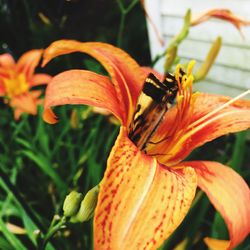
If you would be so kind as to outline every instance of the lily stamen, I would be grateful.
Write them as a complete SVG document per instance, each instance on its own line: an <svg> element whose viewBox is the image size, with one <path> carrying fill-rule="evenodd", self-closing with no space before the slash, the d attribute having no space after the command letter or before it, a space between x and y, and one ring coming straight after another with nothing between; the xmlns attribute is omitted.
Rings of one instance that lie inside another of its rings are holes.
<svg viewBox="0 0 250 250"><path fill-rule="evenodd" d="M223 104L214 110L210 112L204 116L197 120L191 124L190 124L188 128L191 129L199 124L203 122L207 119L209 118L223 109L227 107L235 102L240 99L244 97L249 94L250 94L250 89L246 91L237 96Z"/></svg>

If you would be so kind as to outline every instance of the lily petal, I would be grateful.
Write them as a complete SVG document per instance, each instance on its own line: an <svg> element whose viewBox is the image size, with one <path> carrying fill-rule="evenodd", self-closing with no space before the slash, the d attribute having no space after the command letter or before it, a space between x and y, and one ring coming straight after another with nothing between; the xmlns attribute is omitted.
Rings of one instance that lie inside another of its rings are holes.
<svg viewBox="0 0 250 250"><path fill-rule="evenodd" d="M189 208L194 197L197 184L197 179L195 171L191 168L183 168L179 170L173 171L164 166L157 163L156 159L148 156L139 151L127 137L127 131L122 127L119 135L109 157L107 169L103 180L102 181L94 221L95 249L117 249L121 250L140 249L157 249L163 242L176 228L181 223Z"/></svg>
<svg viewBox="0 0 250 250"><path fill-rule="evenodd" d="M49 62L53 58L57 56L74 52L82 52L87 54L93 57L101 63L107 71L111 77L117 93L117 97L119 101L119 105L123 113L128 126L132 118L134 108L136 104L137 98L141 89L144 79L145 75L142 70L139 66L127 53L120 49L108 44L97 42L92 42L82 43L77 41L69 40L61 40L53 43L45 50L44 57L44 61L43 65Z"/></svg>
<svg viewBox="0 0 250 250"><path fill-rule="evenodd" d="M36 86L46 84L47 84L51 81L52 77L51 76L47 74L39 73L40 74L36 74L32 76L31 80L30 80L32 88L34 86Z"/></svg>
<svg viewBox="0 0 250 250"><path fill-rule="evenodd" d="M22 113L28 113L34 115L38 114L37 113L37 106L40 102L38 98L38 94L42 93L39 91L32 91L21 95L13 97L10 101L10 106L14 108L14 116L17 121L20 117Z"/></svg>
<svg viewBox="0 0 250 250"><path fill-rule="evenodd" d="M4 96L6 92L4 87L1 81L0 82L0 96Z"/></svg>
<svg viewBox="0 0 250 250"><path fill-rule="evenodd" d="M249 234L250 230L250 192L248 186L241 176L237 174L234 170L228 167L216 162L204 161L194 161L183 163L189 166L194 167L198 176L198 184L201 189L207 194L210 200L217 210L220 212L226 223L229 231L230 239L230 245L227 249L231 249L238 245Z"/></svg>
<svg viewBox="0 0 250 250"><path fill-rule="evenodd" d="M82 104L94 106L106 109L112 113L123 123L125 122L124 119L123 114L117 99L115 90L113 85L109 78L89 71L81 70L69 70L55 76L49 84L46 90L45 103L45 109L43 117L48 123L53 123L57 122L56 118L52 111L51 112L51 107L60 105L69 104Z"/></svg>
<svg viewBox="0 0 250 250"><path fill-rule="evenodd" d="M1 55L0 56L0 67L6 68L10 68L14 66L15 64L15 62L13 58L10 54L6 53Z"/></svg>
<svg viewBox="0 0 250 250"><path fill-rule="evenodd" d="M21 56L17 62L17 70L25 74L28 80L30 79L33 74L35 69L38 65L42 55L43 51L44 50L34 49L36 50L31 50L25 53Z"/></svg>
<svg viewBox="0 0 250 250"><path fill-rule="evenodd" d="M151 154L164 154L161 156L157 157L160 162L164 164L166 162L174 164L184 159L195 148L204 144L209 141L226 134L241 131L250 128L250 101L246 100L239 100L220 110L218 112L212 113L215 109L220 107L232 99L232 98L216 95L199 93L192 106L188 111L185 117L188 118L188 121L184 119L179 121L176 120L177 111L176 107L168 111L164 120L158 130L152 141L158 141L165 137L166 139L160 143L153 146L153 151L147 151ZM166 137L167 133L175 128L178 133L174 133L168 137Z"/></svg>

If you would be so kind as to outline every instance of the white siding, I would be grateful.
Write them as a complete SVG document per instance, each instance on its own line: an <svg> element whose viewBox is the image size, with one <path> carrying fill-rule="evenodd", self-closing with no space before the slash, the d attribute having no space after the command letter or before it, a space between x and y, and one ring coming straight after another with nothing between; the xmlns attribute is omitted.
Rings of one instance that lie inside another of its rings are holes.
<svg viewBox="0 0 250 250"><path fill-rule="evenodd" d="M234 96L250 88L250 26L241 28L244 35L244 39L233 25L224 21L216 19L210 19L209 21L190 28L190 32L186 40L179 46L179 54L182 64L193 58L198 62L196 67L204 60L212 42L220 35L223 41L221 50L216 60L205 81L197 83L196 88L204 91ZM250 0L212 0L208 1L192 0L145 0L145 6L147 11L158 31L160 35L165 41L164 45L162 46L154 30L150 21L148 21L148 29L149 33L151 54L152 58L163 52L171 38L179 32L183 23L183 18L188 8L192 9L192 15L198 14L213 8L225 8L229 9L239 16L246 19L250 20ZM163 60L156 65L156 69L163 72Z"/></svg>

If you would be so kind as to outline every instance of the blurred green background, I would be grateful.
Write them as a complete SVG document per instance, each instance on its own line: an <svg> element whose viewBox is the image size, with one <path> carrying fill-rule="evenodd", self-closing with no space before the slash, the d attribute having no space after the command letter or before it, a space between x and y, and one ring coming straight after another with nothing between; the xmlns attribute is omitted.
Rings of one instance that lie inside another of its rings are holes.
<svg viewBox="0 0 250 250"><path fill-rule="evenodd" d="M66 106L55 109L61 121L55 125L45 124L41 117L42 107L36 117L24 115L20 121L14 121L11 108L5 105L1 99L0 131L0 249L35 249L39 241L39 235L36 230L46 232L52 219L55 214L62 215L62 205L66 194L75 189L85 194L91 188L100 182L104 171L108 155L118 132L118 126L110 123L108 118L92 112L91 108L83 106ZM139 1L81 0L39 0L35 1L15 0L0 0L0 53L10 52L17 60L25 51L35 48L45 48L52 42L59 39L74 39L82 41L100 41L107 42L120 47L125 50L142 65L150 65L149 45L147 36L146 23L143 9ZM200 194L183 223L161 249L172 249L183 240L187 240L186 246L179 249L206 249L202 239L208 235L223 238L227 236L227 231L221 218L215 211L204 195ZM231 166L247 180L250 180L249 155L250 142L247 131L236 135L225 136L205 145L194 152L190 158L199 159L215 160ZM58 232L45 249L92 249L92 221L80 224L71 224L65 229ZM72 68L85 68L104 74L104 70L97 62L82 54L72 54L55 59L44 68L38 68L38 72L44 72L54 75L64 70ZM10 224L19 226L24 229L25 233L17 234L8 229ZM71 123L72 109L77 118L77 126L73 128ZM248 238L238 249L248 249L250 241Z"/></svg>

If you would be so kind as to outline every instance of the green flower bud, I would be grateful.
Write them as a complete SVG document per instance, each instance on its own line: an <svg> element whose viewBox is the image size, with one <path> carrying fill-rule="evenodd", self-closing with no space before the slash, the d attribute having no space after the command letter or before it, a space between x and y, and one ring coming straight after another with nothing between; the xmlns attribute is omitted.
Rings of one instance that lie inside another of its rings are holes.
<svg viewBox="0 0 250 250"><path fill-rule="evenodd" d="M88 191L81 203L80 208L76 215L72 216L70 221L74 223L75 222L83 222L88 220L92 218L94 214L95 208L97 204L97 202L99 191L99 187L98 185Z"/></svg>
<svg viewBox="0 0 250 250"><path fill-rule="evenodd" d="M82 194L75 191L71 191L66 197L64 201L63 207L64 215L64 216L69 217L73 216L74 215L78 212L80 205L81 202L83 198L83 196Z"/></svg>
<svg viewBox="0 0 250 250"><path fill-rule="evenodd" d="M206 77L209 72L210 69L214 63L221 48L222 40L222 38L221 37L217 37L217 38L213 43L208 53L206 58L203 62L200 67L197 71L195 75L195 80L196 82L202 80Z"/></svg>
<svg viewBox="0 0 250 250"><path fill-rule="evenodd" d="M177 45L173 45L172 47L168 49L166 53L164 67L164 71L166 72L170 71L171 67L175 61L175 60L177 56L178 47Z"/></svg>

